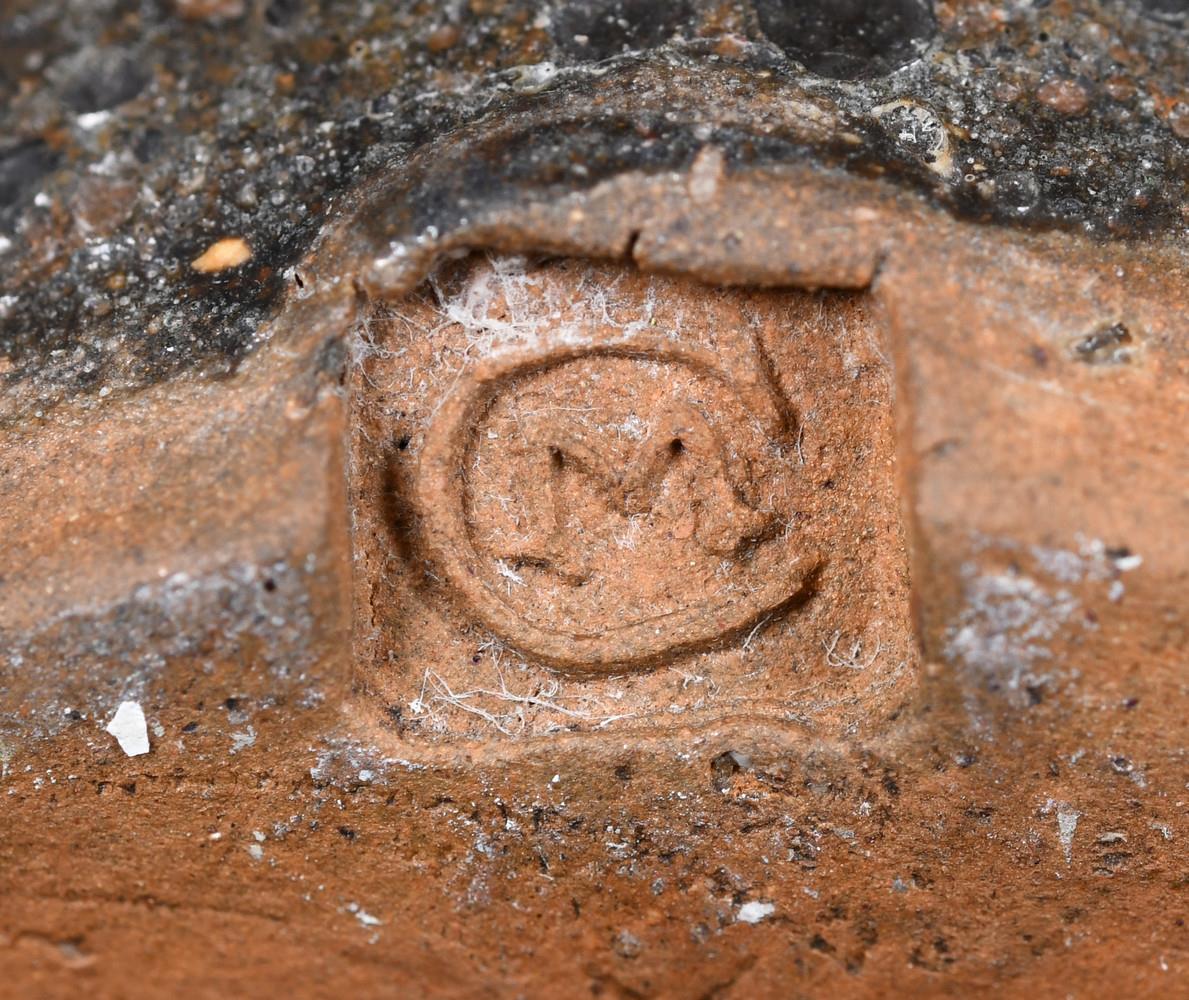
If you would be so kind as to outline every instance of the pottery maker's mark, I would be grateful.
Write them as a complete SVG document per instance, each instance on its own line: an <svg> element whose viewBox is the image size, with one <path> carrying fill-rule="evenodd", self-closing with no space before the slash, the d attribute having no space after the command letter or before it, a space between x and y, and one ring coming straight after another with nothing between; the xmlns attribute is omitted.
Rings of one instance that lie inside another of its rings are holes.
<svg viewBox="0 0 1189 1000"><path fill-rule="evenodd" d="M487 363L447 399L437 416L422 454L419 487L425 534L433 558L487 626L517 648L557 665L587 672L653 664L670 655L726 643L797 600L814 561L796 550L789 520L796 486L787 415L760 371L751 380L726 374L711 353L665 347L567 350L541 357Z"/></svg>
<svg viewBox="0 0 1189 1000"><path fill-rule="evenodd" d="M621 548L630 549L640 531L637 519L654 517L667 503L671 475L677 478L689 504L688 514L677 510L669 529L677 540L692 539L706 551L719 556L734 556L746 540L758 538L773 522L775 513L753 510L742 497L746 484L736 481L727 450L702 415L689 405L678 405L663 413L653 427L628 437L644 437L637 447L627 446L628 460L620 464L616 442L590 443L581 420L563 412L556 418L544 412L528 417L521 429L526 447L520 449L526 475L519 505L527 515L522 530L496 530L480 543L488 554L516 567L530 565L544 568L575 587L591 582L599 568L600 553L580 536L587 534L567 500L585 487L591 491L591 499L620 517L618 540ZM580 478L571 488L570 478Z"/></svg>

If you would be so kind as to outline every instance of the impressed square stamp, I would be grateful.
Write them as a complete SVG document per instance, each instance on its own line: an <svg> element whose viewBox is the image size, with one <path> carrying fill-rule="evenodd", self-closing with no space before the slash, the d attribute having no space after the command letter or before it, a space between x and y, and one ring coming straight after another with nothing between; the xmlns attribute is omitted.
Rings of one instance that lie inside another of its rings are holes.
<svg viewBox="0 0 1189 1000"><path fill-rule="evenodd" d="M357 334L352 379L351 475L355 524L355 657L361 686L407 739L450 740L691 724L747 713L834 733L890 711L912 680L906 562L895 483L891 383L875 326L860 297L715 289L606 264L477 257L450 264L409 300L376 308Z"/></svg>

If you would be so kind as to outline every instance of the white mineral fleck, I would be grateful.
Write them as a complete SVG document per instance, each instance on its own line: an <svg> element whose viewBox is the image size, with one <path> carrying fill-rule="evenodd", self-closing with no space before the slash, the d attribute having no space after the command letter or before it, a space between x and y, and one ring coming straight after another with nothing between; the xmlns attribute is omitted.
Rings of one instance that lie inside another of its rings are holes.
<svg viewBox="0 0 1189 1000"><path fill-rule="evenodd" d="M114 716L106 727L106 731L116 738L122 750L130 757L147 754L150 750L146 721L143 710L137 701L124 701L119 706Z"/></svg>
<svg viewBox="0 0 1189 1000"><path fill-rule="evenodd" d="M1057 814L1059 837L1067 865L1071 865L1072 857L1072 845L1081 813L1066 807L1058 810Z"/></svg>
<svg viewBox="0 0 1189 1000"><path fill-rule="evenodd" d="M737 921L752 924L756 924L771 916L775 912L776 908L774 904L755 901L751 901L741 905L737 915Z"/></svg>
<svg viewBox="0 0 1189 1000"><path fill-rule="evenodd" d="M245 731L231 733L232 743L233 744L229 752L234 754L251 747L256 743L256 732L252 726L248 726Z"/></svg>
<svg viewBox="0 0 1189 1000"><path fill-rule="evenodd" d="M1079 820L1083 814L1067 803L1054 800L1050 798L1045 803L1041 810L1044 815L1051 814L1055 809L1057 817L1058 834L1067 867L1072 861L1072 847Z"/></svg>
<svg viewBox="0 0 1189 1000"><path fill-rule="evenodd" d="M353 914L359 923L365 927L374 927L383 925L383 921L367 912L357 902L352 902L347 905L346 909Z"/></svg>

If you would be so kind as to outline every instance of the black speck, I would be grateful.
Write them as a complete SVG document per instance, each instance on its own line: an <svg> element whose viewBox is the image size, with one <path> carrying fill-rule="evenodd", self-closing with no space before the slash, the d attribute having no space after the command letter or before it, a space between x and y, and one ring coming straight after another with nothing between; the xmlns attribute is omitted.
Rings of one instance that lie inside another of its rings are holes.
<svg viewBox="0 0 1189 1000"><path fill-rule="evenodd" d="M72 60L63 91L64 100L72 110L81 113L91 113L113 108L137 96L149 81L149 68L131 54L115 50L94 49L86 51Z"/></svg>
<svg viewBox="0 0 1189 1000"><path fill-rule="evenodd" d="M787 0L756 0L755 8L761 29L769 40L816 74L835 79L861 79L885 75L915 59L937 29L930 0L806 0L794 3Z"/></svg>
<svg viewBox="0 0 1189 1000"><path fill-rule="evenodd" d="M264 14L265 21L272 27L284 27L294 20L301 11L302 0L272 0L265 9Z"/></svg>
<svg viewBox="0 0 1189 1000"><path fill-rule="evenodd" d="M1128 363L1132 357L1129 347L1134 340L1128 328L1122 323L1116 323L1078 339L1072 344L1073 356L1078 360L1090 365Z"/></svg>
<svg viewBox="0 0 1189 1000"><path fill-rule="evenodd" d="M1125 756L1117 755L1110 758L1110 766L1117 774L1130 774L1134 769L1134 764Z"/></svg>
<svg viewBox="0 0 1189 1000"><path fill-rule="evenodd" d="M811 949L822 952L831 953L836 949L820 934L815 934L810 940L809 945Z"/></svg>
<svg viewBox="0 0 1189 1000"><path fill-rule="evenodd" d="M692 4L687 0L659 3L654 0L575 0L553 16L553 36L559 47L570 56L592 61L605 59L630 51L653 48L664 43L691 20Z"/></svg>
<svg viewBox="0 0 1189 1000"><path fill-rule="evenodd" d="M741 769L735 755L731 750L714 757L710 763L713 786L721 793L725 793L729 791L732 785L734 775Z"/></svg>
<svg viewBox="0 0 1189 1000"><path fill-rule="evenodd" d="M59 159L44 142L39 140L11 145L0 142L0 212L33 196L45 175L55 169Z"/></svg>

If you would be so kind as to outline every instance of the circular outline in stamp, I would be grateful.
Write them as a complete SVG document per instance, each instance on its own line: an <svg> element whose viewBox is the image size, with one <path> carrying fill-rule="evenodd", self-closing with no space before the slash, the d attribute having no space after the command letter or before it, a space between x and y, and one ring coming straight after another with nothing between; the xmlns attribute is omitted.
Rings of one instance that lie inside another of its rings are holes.
<svg viewBox="0 0 1189 1000"><path fill-rule="evenodd" d="M423 542L432 561L484 625L515 649L556 667L578 673L602 673L655 666L679 655L721 647L747 634L766 620L798 603L819 563L815 555L788 551L779 574L755 574L747 601L724 601L716 593L663 617L586 633L553 631L524 620L479 569L483 557L475 551L466 519L466 503L461 471L474 429L507 383L584 358L599 356L649 360L685 366L720 383L737 396L770 435L779 433L786 419L768 384L758 376L751 382L728 376L715 352L639 335L625 342L560 346L545 352L511 353L479 362L448 394L431 420L418 468L416 493Z"/></svg>

